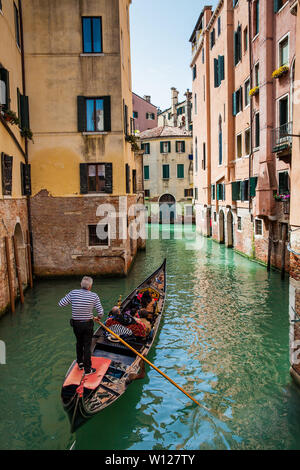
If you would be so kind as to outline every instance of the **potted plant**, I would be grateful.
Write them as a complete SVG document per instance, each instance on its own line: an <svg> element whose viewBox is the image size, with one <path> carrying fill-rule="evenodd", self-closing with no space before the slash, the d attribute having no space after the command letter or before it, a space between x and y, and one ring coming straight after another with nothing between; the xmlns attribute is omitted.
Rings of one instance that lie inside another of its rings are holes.
<svg viewBox="0 0 300 470"><path fill-rule="evenodd" d="M6 121L12 124L19 124L19 120L16 114L16 113L9 109L5 109L7 110L3 110L3 116Z"/></svg>
<svg viewBox="0 0 300 470"><path fill-rule="evenodd" d="M249 96L256 96L259 92L259 86L256 86L249 91Z"/></svg>
<svg viewBox="0 0 300 470"><path fill-rule="evenodd" d="M33 141L33 134L31 130L27 128L22 128L21 131L21 136L28 139Z"/></svg>
<svg viewBox="0 0 300 470"><path fill-rule="evenodd" d="M285 65L284 65L276 69L272 74L272 78L279 78L289 72L289 66Z"/></svg>
<svg viewBox="0 0 300 470"><path fill-rule="evenodd" d="M278 192L274 194L274 197L275 201L280 202L288 202L290 199L290 194L279 194Z"/></svg>

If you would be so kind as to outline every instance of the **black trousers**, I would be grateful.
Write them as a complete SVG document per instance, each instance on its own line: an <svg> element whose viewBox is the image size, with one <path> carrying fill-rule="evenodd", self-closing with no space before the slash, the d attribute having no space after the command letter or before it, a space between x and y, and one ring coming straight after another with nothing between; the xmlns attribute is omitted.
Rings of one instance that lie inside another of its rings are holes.
<svg viewBox="0 0 300 470"><path fill-rule="evenodd" d="M91 346L93 334L93 320L85 321L83 322L75 320L73 322L73 330L77 340L76 345L77 359L77 363L83 363L84 369L86 373L90 371L91 367Z"/></svg>

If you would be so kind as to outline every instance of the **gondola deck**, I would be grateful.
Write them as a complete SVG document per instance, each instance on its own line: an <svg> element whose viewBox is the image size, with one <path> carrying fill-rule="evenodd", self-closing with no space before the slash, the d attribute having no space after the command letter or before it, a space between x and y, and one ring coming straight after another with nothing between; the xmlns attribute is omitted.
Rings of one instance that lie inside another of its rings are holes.
<svg viewBox="0 0 300 470"><path fill-rule="evenodd" d="M124 393L131 382L131 376L137 374L143 360L127 347L120 342L111 342L107 337L103 327L99 327L93 337L91 349L93 366L97 364L102 368L102 374L100 369L94 374L85 378L82 371L82 380L78 381L79 374L74 373L74 368L78 368L76 361L73 362L66 375L61 394L63 406L69 417L71 425L71 432L75 431L90 418L115 401ZM166 259L163 264L125 299L120 306L121 311L126 311L132 307L132 303L137 294L148 291L156 302L156 316L151 333L146 339L134 337L126 341L139 353L146 357L155 339L161 319L165 301L166 287ZM76 380L71 379L72 375L77 376Z"/></svg>

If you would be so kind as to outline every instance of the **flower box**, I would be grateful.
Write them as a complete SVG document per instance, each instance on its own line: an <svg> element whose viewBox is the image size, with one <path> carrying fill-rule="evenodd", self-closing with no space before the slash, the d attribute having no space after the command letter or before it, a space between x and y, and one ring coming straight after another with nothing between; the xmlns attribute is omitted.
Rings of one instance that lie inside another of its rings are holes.
<svg viewBox="0 0 300 470"><path fill-rule="evenodd" d="M3 113L3 118L8 122L13 125L14 124L19 124L19 120L16 114L12 111L8 109L2 111Z"/></svg>
<svg viewBox="0 0 300 470"><path fill-rule="evenodd" d="M253 88L249 91L249 95L250 97L255 96L259 93L259 86L257 86Z"/></svg>
<svg viewBox="0 0 300 470"><path fill-rule="evenodd" d="M272 74L272 78L276 78L275 79L279 78L287 73L288 73L289 69L289 67L287 66L281 66L279 69L275 70Z"/></svg>
<svg viewBox="0 0 300 470"><path fill-rule="evenodd" d="M278 193L274 195L274 198L276 202L288 202L290 199L290 194L278 194Z"/></svg>

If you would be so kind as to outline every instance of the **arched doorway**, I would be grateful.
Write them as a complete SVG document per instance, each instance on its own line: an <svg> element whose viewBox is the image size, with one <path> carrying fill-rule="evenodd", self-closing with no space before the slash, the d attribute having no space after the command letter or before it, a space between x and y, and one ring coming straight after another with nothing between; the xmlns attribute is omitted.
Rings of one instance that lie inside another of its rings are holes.
<svg viewBox="0 0 300 470"><path fill-rule="evenodd" d="M162 195L159 201L159 211L160 217L159 219L161 224L173 224L176 217L176 201L173 195L169 194L166 194Z"/></svg>
<svg viewBox="0 0 300 470"><path fill-rule="evenodd" d="M15 239L18 252L18 256L20 265L20 271L22 282L25 286L27 283L27 275L26 254L26 246L24 242L23 234L22 229L20 223L17 223L15 227L14 236Z"/></svg>
<svg viewBox="0 0 300 470"><path fill-rule="evenodd" d="M224 218L224 214L223 210L220 210L219 215L219 241L222 245L225 241L225 233Z"/></svg>
<svg viewBox="0 0 300 470"><path fill-rule="evenodd" d="M227 246L229 247L233 247L233 215L230 209L227 214Z"/></svg>

